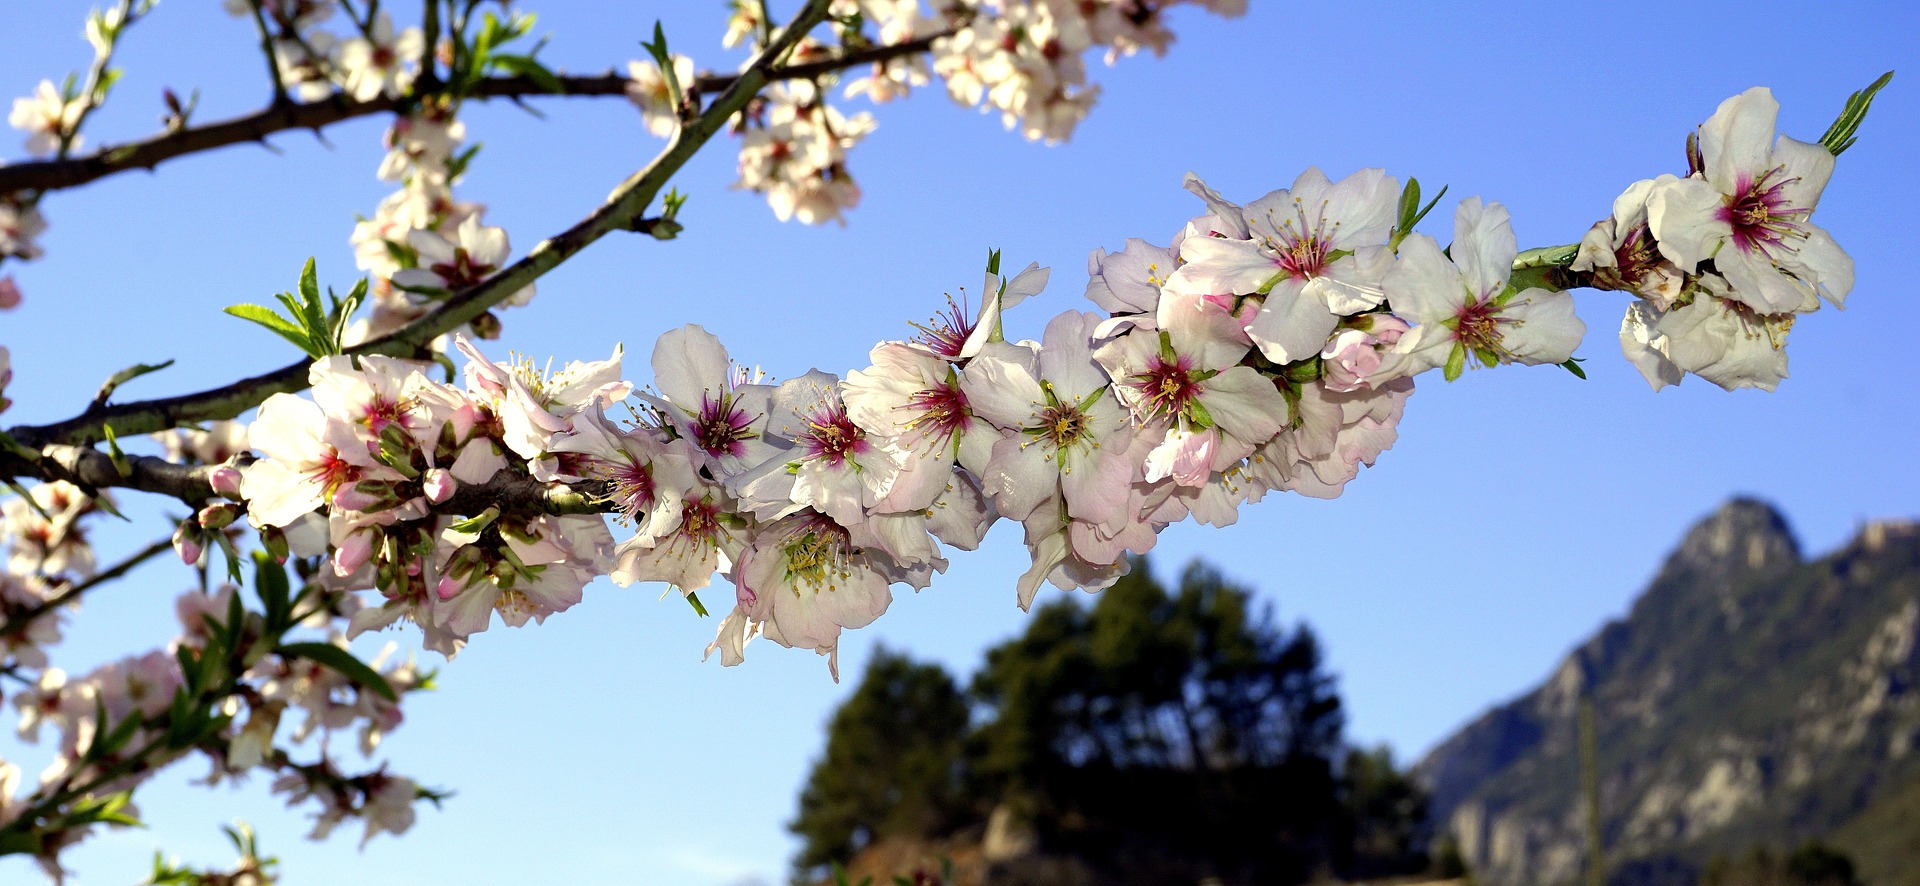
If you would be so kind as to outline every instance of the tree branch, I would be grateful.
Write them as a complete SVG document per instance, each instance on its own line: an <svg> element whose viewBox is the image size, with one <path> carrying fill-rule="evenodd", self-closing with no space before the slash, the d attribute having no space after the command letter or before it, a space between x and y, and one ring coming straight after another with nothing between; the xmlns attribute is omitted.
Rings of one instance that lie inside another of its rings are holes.
<svg viewBox="0 0 1920 886"><path fill-rule="evenodd" d="M0 194L27 191L49 191L76 187L122 172L137 169L152 170L162 162L182 156L241 143L258 142L275 133L299 129L317 130L332 124L364 116L402 111L415 99L379 97L361 102L337 93L324 100L302 103L277 103L248 115L197 127L179 129L142 141L107 147L85 157L29 162L0 166ZM526 76L495 76L483 80L470 98L516 100L532 96L598 97L624 95L629 79L611 71L600 75L560 76L564 92L551 93ZM864 64L881 62L927 51L934 41L949 31L916 40L857 51L822 60L766 70L763 82L809 78ZM744 75L707 74L697 77L694 87L703 94L723 93L732 88Z"/></svg>

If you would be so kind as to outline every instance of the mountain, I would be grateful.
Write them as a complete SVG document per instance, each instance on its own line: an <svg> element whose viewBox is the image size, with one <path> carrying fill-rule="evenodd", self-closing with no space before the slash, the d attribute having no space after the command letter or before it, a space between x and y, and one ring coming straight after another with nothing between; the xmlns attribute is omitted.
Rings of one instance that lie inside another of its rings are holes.
<svg viewBox="0 0 1920 886"><path fill-rule="evenodd" d="M1436 747L1414 770L1430 791L1434 821L1454 838L1483 886L1546 886L1579 881L1587 853L1577 724L1581 698L1593 699L1603 835L1613 885L1694 884L1709 858L1765 844L1781 850L1818 837L1850 854L1872 886L1920 886L1920 687L1920 525L1904 521L1872 522L1840 550L1806 561L1784 518L1766 503L1740 498L1693 526L1625 618L1610 623L1572 652L1542 686L1485 714Z"/></svg>

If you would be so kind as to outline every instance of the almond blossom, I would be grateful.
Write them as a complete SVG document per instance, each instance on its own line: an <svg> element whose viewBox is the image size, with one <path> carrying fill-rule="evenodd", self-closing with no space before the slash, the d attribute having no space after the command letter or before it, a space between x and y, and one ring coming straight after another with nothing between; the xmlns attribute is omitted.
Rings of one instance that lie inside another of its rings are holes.
<svg viewBox="0 0 1920 886"><path fill-rule="evenodd" d="M33 96L15 99L8 124L29 134L23 146L30 155L49 156L63 149L70 150L81 146L82 138L75 130L88 107L87 102L78 98L70 100L51 80L42 80Z"/></svg>
<svg viewBox="0 0 1920 886"><path fill-rule="evenodd" d="M656 62L649 60L629 62L626 95L641 111L644 123L649 133L660 138L670 137L680 127L679 112L685 97L671 94L669 82ZM683 90L693 86L695 77L694 63L690 57L676 54L672 56L673 72Z"/></svg>
<svg viewBox="0 0 1920 886"><path fill-rule="evenodd" d="M1806 310L1821 297L1840 306L1854 283L1853 263L1825 230L1809 222L1833 170L1836 158L1824 145L1803 142L1777 134L1778 103L1766 87L1755 87L1726 100L1699 130L1701 176L1662 182L1648 198L1647 222L1663 253L1689 273L1711 259L1714 270L1731 284L1730 297L1765 315Z"/></svg>
<svg viewBox="0 0 1920 886"><path fill-rule="evenodd" d="M1170 285L1195 294L1264 295L1264 301L1246 330L1267 358L1277 363L1288 363L1319 353L1338 323L1338 317L1371 309L1381 302L1381 280L1391 256L1386 247L1400 190L1399 182L1378 169L1361 170L1335 184L1316 168L1309 168L1286 190L1275 191L1241 209L1248 232L1247 240L1189 235L1180 246L1184 265L1172 275Z"/></svg>
<svg viewBox="0 0 1920 886"><path fill-rule="evenodd" d="M1498 203L1484 204L1476 197L1462 201L1456 212L1454 240L1450 260L1430 236L1414 233L1401 244L1400 257L1382 283L1395 310L1418 325L1398 341L1393 352L1407 360L1395 368L1408 375L1442 366L1449 381L1459 377L1470 359L1485 368L1506 363L1555 364L1568 360L1584 334L1585 324L1574 315L1571 296L1537 287L1516 292L1508 283L1517 249L1507 210Z"/></svg>
<svg viewBox="0 0 1920 886"><path fill-rule="evenodd" d="M418 61L425 47L425 38L419 28L406 28L396 35L390 15L383 11L375 17L367 34L343 41L336 50L335 61L342 74L344 92L358 101L369 101L379 96L400 97L411 87L412 74L407 68Z"/></svg>

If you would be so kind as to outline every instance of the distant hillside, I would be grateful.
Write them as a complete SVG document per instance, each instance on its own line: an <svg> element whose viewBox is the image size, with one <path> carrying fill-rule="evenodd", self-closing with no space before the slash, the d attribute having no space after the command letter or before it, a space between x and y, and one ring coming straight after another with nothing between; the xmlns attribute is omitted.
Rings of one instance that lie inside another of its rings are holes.
<svg viewBox="0 0 1920 886"><path fill-rule="evenodd" d="M1585 857L1576 725L1579 698L1589 692L1595 701L1604 829L1613 884L1693 884L1707 858L1765 842L1781 848L1818 836L1851 853L1872 886L1920 886L1920 710L1920 526L1907 522L1872 523L1842 549L1808 562L1782 517L1764 502L1735 500L1695 526L1623 620L1611 623L1573 652L1541 687L1486 714L1441 744L1415 770L1431 790L1434 818L1453 833L1483 886L1532 886L1575 882Z"/></svg>

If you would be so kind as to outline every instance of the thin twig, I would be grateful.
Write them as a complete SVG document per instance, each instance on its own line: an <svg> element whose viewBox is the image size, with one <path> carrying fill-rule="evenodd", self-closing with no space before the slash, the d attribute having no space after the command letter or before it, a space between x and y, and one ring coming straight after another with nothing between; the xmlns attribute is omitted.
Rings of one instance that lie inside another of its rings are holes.
<svg viewBox="0 0 1920 886"><path fill-rule="evenodd" d="M149 545L113 566L83 581L72 584L57 594L13 617L0 624L0 637L12 636L23 631L33 621L48 612L65 605L107 582L120 578L146 561L171 548L171 539L161 539Z"/></svg>

